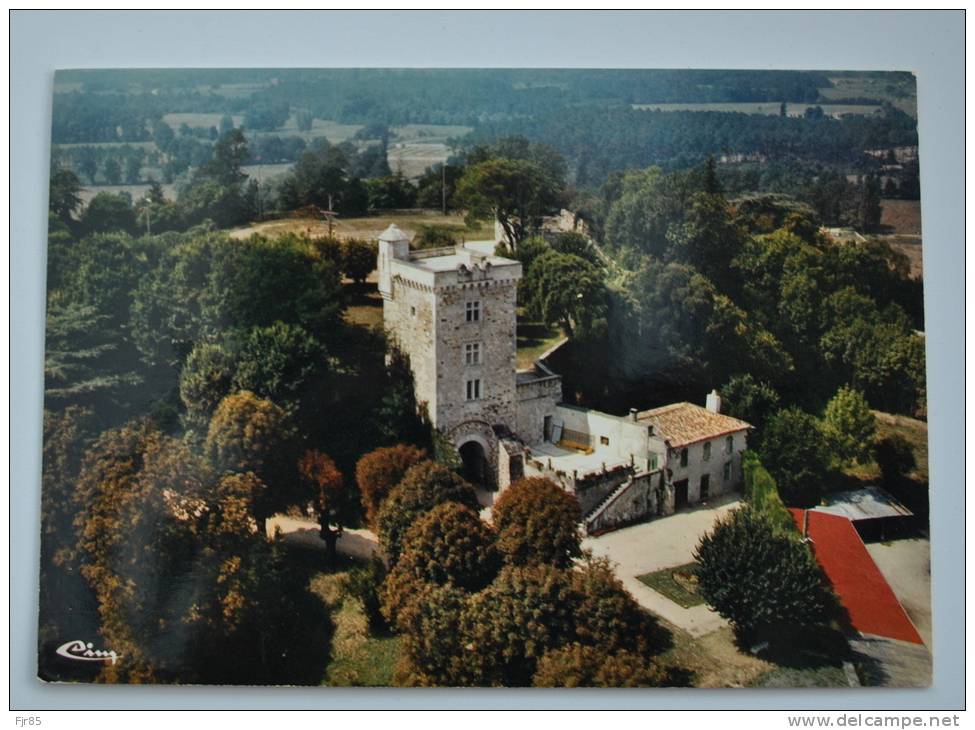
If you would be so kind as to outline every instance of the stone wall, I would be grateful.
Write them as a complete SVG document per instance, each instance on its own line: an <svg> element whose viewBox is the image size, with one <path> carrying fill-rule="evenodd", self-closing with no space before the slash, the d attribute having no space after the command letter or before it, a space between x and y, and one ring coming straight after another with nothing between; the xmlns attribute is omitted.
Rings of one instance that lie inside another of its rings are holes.
<svg viewBox="0 0 975 730"><path fill-rule="evenodd" d="M556 415L556 408L562 397L561 377L556 375L543 376L539 377L532 373L519 373L516 387L517 397L517 413L515 433L528 445L542 442L545 438L544 429L545 417L551 417L554 423Z"/></svg>
<svg viewBox="0 0 975 730"><path fill-rule="evenodd" d="M634 475L633 480L585 523L586 531L590 534L600 533L650 519L665 513L665 489L663 483L663 475L661 470Z"/></svg>
<svg viewBox="0 0 975 730"><path fill-rule="evenodd" d="M443 430L449 430L456 425L471 420L481 420L493 425L501 424L516 432L516 392L515 381L516 359L516 280L499 281L487 279L437 290L436 317L436 408L435 425ZM468 366L465 359L465 344L481 344L481 364ZM466 382L475 378L481 380L481 398L470 402L466 396ZM475 322L466 321L466 306L467 302L479 302L481 319Z"/></svg>
<svg viewBox="0 0 975 730"><path fill-rule="evenodd" d="M686 479L688 483L688 504L694 504L701 501L701 486L702 476L708 475L709 489L709 499L739 489L742 479L741 453L747 448L747 431L743 430L732 434L732 446L731 453L727 453L725 436L688 445L688 463L686 467L681 466L680 449L669 449L666 454L667 458L666 465L669 471L669 481L673 483ZM724 478L725 463L730 464L730 473L728 479ZM705 446L710 442L710 456L705 460Z"/></svg>
<svg viewBox="0 0 975 730"><path fill-rule="evenodd" d="M430 288L402 278L395 278L390 281L390 296L383 303L384 326L391 339L409 359L414 378L414 390L418 403L425 403L432 419L437 412L437 379L435 354L437 349L436 340L436 295Z"/></svg>

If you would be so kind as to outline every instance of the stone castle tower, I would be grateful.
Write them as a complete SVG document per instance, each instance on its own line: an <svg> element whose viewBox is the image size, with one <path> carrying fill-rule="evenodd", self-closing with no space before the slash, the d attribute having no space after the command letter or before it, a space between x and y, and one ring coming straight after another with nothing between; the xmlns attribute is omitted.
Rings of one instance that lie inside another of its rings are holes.
<svg viewBox="0 0 975 730"><path fill-rule="evenodd" d="M425 404L433 425L457 446L471 480L489 487L508 480L498 473L501 446L499 440L518 431L518 388L516 384L516 285L522 274L522 263L487 253L494 247L476 248L465 246L410 252L408 236L394 224L380 235L378 257L379 292L383 298L385 330L410 360L417 401Z"/></svg>

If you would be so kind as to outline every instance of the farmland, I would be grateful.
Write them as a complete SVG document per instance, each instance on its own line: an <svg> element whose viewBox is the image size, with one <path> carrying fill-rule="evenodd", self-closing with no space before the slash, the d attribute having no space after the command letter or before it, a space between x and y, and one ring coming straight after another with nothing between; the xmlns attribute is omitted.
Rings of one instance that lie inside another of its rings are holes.
<svg viewBox="0 0 975 730"><path fill-rule="evenodd" d="M438 212L426 210L410 210L406 211L389 211L382 215L346 219L336 218L333 227L333 235L339 239L356 238L375 240L391 224L395 224L411 236L415 234L424 226L436 225L453 227L467 240L486 240L494 238L493 226L486 222L473 229L467 229L461 214L449 214L445 216ZM267 235L279 235L285 233L302 233L312 236L323 236L328 234L328 225L324 220L308 218L286 218L277 220L262 222L235 229L230 232L231 237L241 239L256 233Z"/></svg>
<svg viewBox="0 0 975 730"><path fill-rule="evenodd" d="M717 102L715 103L674 103L634 104L632 108L639 109L665 111L730 112L771 116L776 116L780 114L781 102ZM881 107L876 105L856 104L845 104L787 103L787 116L797 117L802 116L808 107L820 106L825 114L832 116L841 116L851 114L871 115Z"/></svg>

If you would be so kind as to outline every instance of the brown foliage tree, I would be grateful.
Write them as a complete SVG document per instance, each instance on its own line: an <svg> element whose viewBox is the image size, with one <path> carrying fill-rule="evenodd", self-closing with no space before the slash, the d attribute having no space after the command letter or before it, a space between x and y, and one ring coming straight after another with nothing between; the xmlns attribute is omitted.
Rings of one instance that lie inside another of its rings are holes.
<svg viewBox="0 0 975 730"><path fill-rule="evenodd" d="M601 648L573 643L546 653L539 661L533 680L534 687L652 687L673 685L674 681L667 669L639 654L624 650L609 654Z"/></svg>
<svg viewBox="0 0 975 730"><path fill-rule="evenodd" d="M480 509L473 487L453 472L436 462L424 461L412 467L383 503L377 518L377 526L381 544L391 565L397 561L402 551L402 539L412 524L424 513L445 502L456 502L475 510Z"/></svg>
<svg viewBox="0 0 975 730"><path fill-rule="evenodd" d="M382 501L403 478L409 469L426 458L426 451L412 446L400 444L394 446L376 449L362 456L356 466L356 482L359 488L367 522L374 527Z"/></svg>
<svg viewBox="0 0 975 730"><path fill-rule="evenodd" d="M492 529L481 521L473 510L454 502L447 502L433 508L410 527L402 541L403 552L384 583L381 596L383 614L391 624L396 624L399 612L416 596L422 583L440 585L451 584L465 591L478 591L490 583L500 566L500 559L495 544L495 535Z"/></svg>
<svg viewBox="0 0 975 730"><path fill-rule="evenodd" d="M296 500L292 487L293 462L290 457L294 436L286 412L269 400L262 399L248 391L240 391L223 399L211 419L205 445L206 450L217 469L238 472L254 472L268 487L265 498L258 505L259 518L264 521L274 510Z"/></svg>
<svg viewBox="0 0 975 730"><path fill-rule="evenodd" d="M313 496L319 519L321 538L326 542L330 563L335 564L337 541L347 520L349 498L343 475L329 456L316 450L310 450L305 452L298 462L298 474L307 492Z"/></svg>
<svg viewBox="0 0 975 730"><path fill-rule="evenodd" d="M499 534L498 544L509 563L516 565L548 564L558 567L569 567L573 559L581 555L579 527L581 512L577 499L546 478L526 477L511 484L495 502L492 512L492 521Z"/></svg>

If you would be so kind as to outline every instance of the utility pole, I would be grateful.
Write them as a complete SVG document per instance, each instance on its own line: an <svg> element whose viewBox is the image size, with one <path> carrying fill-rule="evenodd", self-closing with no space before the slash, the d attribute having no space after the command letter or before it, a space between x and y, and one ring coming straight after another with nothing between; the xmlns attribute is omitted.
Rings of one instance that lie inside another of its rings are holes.
<svg viewBox="0 0 975 730"><path fill-rule="evenodd" d="M445 217L447 213L446 198L446 176L445 172L447 166L445 161L442 165L442 213Z"/></svg>

